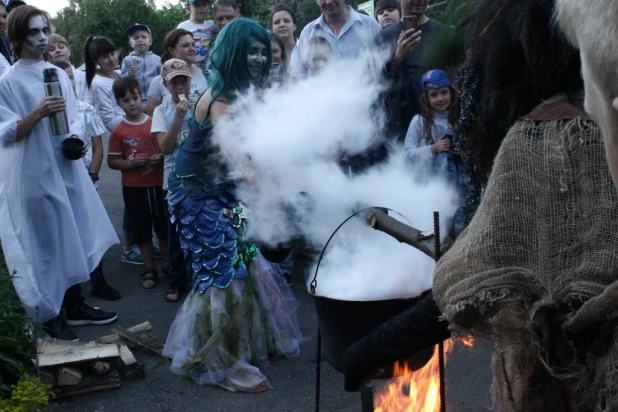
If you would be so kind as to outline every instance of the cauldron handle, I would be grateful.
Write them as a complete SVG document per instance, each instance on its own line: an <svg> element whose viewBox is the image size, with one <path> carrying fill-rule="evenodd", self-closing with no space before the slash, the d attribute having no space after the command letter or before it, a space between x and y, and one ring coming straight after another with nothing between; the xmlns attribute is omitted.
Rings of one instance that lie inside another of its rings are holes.
<svg viewBox="0 0 618 412"><path fill-rule="evenodd" d="M436 258L432 254L431 250L424 244L419 240L427 240L431 237L419 238L424 234L417 229L400 222L388 216L388 212L392 212L400 216L411 224L411 222L402 214L389 208L383 207L364 207L354 213L343 221L334 231L329 237L320 254L312 281L310 283L310 290L313 295L316 295L317 281L317 277L321 261L329 244L335 235L348 221L362 213L372 211L377 211L373 215L366 218L368 224L373 228L388 234L400 242L403 242L415 247L422 252L433 258ZM379 224L381 221L377 219L379 214L385 214L388 220L395 222L401 226L404 230L392 230L395 226L389 222L389 230L386 230ZM411 237L414 236L418 237L419 241L414 241ZM413 233L402 233L407 231ZM437 241L439 242L439 236Z"/></svg>

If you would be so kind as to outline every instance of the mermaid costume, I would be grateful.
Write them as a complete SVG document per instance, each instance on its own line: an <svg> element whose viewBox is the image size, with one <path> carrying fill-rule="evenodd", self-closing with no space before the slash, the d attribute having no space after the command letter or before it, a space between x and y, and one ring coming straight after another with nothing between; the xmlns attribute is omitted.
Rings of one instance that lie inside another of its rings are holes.
<svg viewBox="0 0 618 412"><path fill-rule="evenodd" d="M228 166L212 138L213 127L208 116L202 124L193 123L188 137L177 155L174 168L169 177L168 203L172 225L177 224L182 248L191 266L194 281L193 286L171 327L164 350L164 355L172 358L172 371L189 376L198 383L217 385L232 391L253 391L257 386L269 383L259 369L268 365L271 358L298 356L302 338L295 314L298 304L281 273L261 256L257 247L243 238L248 210L235 195L236 182L230 180Z"/></svg>

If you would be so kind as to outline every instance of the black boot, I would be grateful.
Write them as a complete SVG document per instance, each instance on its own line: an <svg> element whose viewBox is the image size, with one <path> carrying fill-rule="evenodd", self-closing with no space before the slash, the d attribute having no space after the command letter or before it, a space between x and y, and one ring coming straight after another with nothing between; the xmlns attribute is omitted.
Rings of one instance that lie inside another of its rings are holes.
<svg viewBox="0 0 618 412"><path fill-rule="evenodd" d="M72 330L68 326L64 317L62 314L42 324L45 331L51 338L63 340L74 341L79 341L79 339Z"/></svg>

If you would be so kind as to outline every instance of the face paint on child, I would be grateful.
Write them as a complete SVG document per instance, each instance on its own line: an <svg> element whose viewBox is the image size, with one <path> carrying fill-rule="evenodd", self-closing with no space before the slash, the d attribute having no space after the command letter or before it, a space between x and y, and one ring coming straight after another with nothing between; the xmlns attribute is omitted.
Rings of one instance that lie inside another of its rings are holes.
<svg viewBox="0 0 618 412"><path fill-rule="evenodd" d="M266 46L258 41L254 41L251 45L247 57L247 62L249 71L252 76L257 77L261 74L267 61L268 55L268 51Z"/></svg>
<svg viewBox="0 0 618 412"><path fill-rule="evenodd" d="M43 16L39 15L31 18L29 24L28 33L25 41L22 46L23 48L22 53L24 58L36 59L42 57L48 47L48 43L50 32L49 24Z"/></svg>

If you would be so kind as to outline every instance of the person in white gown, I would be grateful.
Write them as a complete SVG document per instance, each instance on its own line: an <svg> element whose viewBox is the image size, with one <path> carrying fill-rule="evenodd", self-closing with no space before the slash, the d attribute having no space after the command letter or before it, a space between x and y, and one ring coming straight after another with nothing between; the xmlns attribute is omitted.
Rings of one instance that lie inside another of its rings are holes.
<svg viewBox="0 0 618 412"><path fill-rule="evenodd" d="M68 136L79 136L80 125L75 96L71 89L71 82L64 71L57 70L63 97L45 95L43 71L54 66L46 62L44 56L48 43L51 19L47 13L31 6L23 6L14 10L8 25L8 34L14 54L20 60L0 78L0 189L0 237L8 269L14 274L13 284L27 312L36 322L43 323L48 334L56 338L73 340L77 338L67 325L102 324L116 321L116 314L95 309L84 304L80 296L79 283L89 280L89 274L96 267L106 250L118 240L104 207L81 161L73 161L63 157L61 143ZM54 136L48 116L66 110L70 130L68 134ZM69 308L63 300L68 289L67 297L72 301ZM66 311L65 317L60 314L63 305Z"/></svg>

